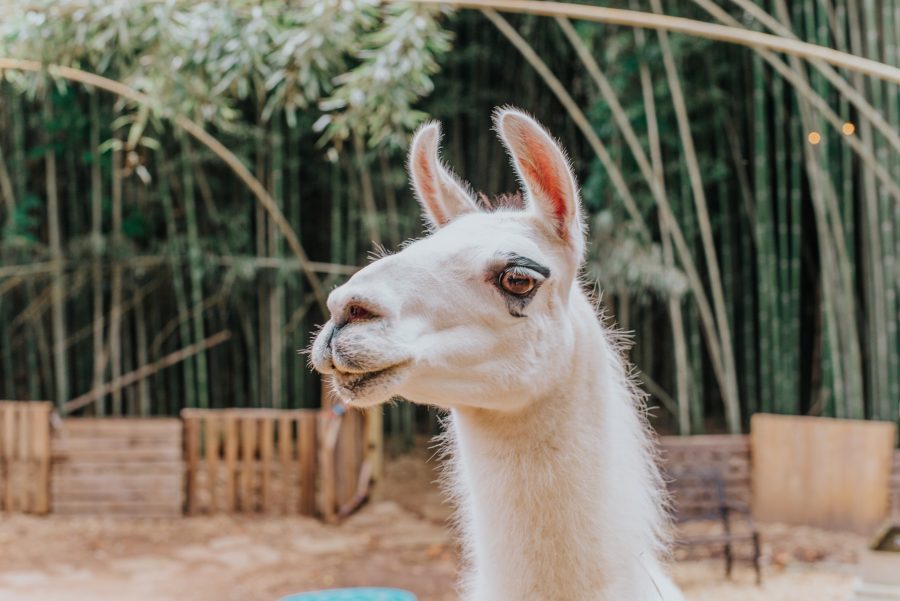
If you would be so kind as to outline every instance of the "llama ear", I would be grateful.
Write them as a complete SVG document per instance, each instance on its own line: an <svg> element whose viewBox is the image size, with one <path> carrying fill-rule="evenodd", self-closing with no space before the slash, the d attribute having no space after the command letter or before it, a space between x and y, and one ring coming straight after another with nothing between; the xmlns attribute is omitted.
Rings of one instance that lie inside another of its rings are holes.
<svg viewBox="0 0 900 601"><path fill-rule="evenodd" d="M444 167L439 157L440 125L436 122L429 122L420 127L413 138L409 155L408 166L414 192L426 215L434 226L440 228L462 214L478 211L478 207L464 184L453 174Z"/></svg>
<svg viewBox="0 0 900 601"><path fill-rule="evenodd" d="M584 242L576 181L565 153L547 131L533 119L524 113L514 109L499 109L494 116L495 128L511 157L515 169L523 186L529 208L552 222L560 237L580 253Z"/></svg>

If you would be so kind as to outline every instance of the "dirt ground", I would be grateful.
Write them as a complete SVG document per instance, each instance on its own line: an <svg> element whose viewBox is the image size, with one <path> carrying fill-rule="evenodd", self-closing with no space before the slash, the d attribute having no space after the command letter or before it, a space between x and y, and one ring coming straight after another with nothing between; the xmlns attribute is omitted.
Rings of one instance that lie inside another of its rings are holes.
<svg viewBox="0 0 900 601"><path fill-rule="evenodd" d="M273 601L292 592L342 586L391 586L411 590L423 601L455 600L456 548L445 524L449 514L434 483L433 466L420 458L404 457L388 463L384 498L368 506L339 526L325 526L311 519L296 517L202 517L186 519L143 519L1 516L0 521L0 601ZM860 536L768 525L762 528L765 566L763 586L755 586L749 563L739 563L733 581L725 580L722 559L677 553L672 572L690 601L793 601L798 600L845 601L852 590L857 549L864 543Z"/></svg>

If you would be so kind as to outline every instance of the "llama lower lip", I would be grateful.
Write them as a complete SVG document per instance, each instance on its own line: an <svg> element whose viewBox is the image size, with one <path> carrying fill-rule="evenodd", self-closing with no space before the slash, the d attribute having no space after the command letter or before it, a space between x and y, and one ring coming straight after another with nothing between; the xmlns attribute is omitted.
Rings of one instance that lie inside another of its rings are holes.
<svg viewBox="0 0 900 601"><path fill-rule="evenodd" d="M360 373L351 373L339 371L334 372L334 380L339 388L349 393L354 394L372 385L390 375L405 365L405 363L401 363L383 369Z"/></svg>

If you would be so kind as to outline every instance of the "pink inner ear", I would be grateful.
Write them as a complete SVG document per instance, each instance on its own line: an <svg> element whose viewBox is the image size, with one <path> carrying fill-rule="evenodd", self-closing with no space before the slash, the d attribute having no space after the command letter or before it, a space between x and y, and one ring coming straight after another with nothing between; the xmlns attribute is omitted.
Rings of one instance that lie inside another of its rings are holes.
<svg viewBox="0 0 900 601"><path fill-rule="evenodd" d="M433 174L428 156L426 152L420 152L416 160L417 164L418 180L417 182L419 191L431 214L434 220L438 224L442 224L446 223L446 217L443 213L437 200L437 191L434 185L434 179Z"/></svg>
<svg viewBox="0 0 900 601"><path fill-rule="evenodd" d="M567 233L565 226L568 216L568 202L565 182L561 179L565 175L560 173L553 154L547 150L546 143L529 132L522 130L520 139L526 150L520 164L529 185L536 188L535 192L550 202L558 231L562 237L566 237Z"/></svg>

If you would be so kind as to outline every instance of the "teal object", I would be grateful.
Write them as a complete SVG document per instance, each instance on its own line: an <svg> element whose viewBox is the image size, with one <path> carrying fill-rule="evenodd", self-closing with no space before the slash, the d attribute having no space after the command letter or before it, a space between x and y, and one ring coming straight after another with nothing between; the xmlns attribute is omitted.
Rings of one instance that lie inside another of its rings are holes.
<svg viewBox="0 0 900 601"><path fill-rule="evenodd" d="M417 601L416 596L409 592L397 589L381 588L351 588L345 589L326 590L290 595L281 599L280 601Z"/></svg>

